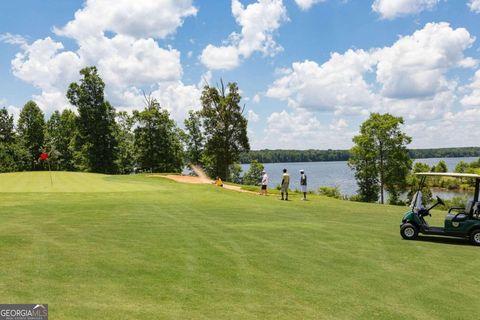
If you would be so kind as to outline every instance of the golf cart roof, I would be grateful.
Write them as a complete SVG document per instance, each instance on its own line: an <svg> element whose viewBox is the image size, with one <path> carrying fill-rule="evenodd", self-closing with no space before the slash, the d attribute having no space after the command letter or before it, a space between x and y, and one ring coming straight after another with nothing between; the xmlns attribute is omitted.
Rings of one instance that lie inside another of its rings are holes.
<svg viewBox="0 0 480 320"><path fill-rule="evenodd" d="M448 177L463 178L467 178L480 179L480 175L476 174L460 173L455 173L445 172L447 173L439 172L423 172L419 173L416 173L416 175L421 176L443 176Z"/></svg>

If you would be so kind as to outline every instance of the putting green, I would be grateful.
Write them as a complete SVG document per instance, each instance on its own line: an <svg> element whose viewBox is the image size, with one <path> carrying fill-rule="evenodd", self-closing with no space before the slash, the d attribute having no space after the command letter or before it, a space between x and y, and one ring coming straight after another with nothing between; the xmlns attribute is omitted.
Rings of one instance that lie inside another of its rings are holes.
<svg viewBox="0 0 480 320"><path fill-rule="evenodd" d="M416 319L473 319L478 315L480 249L462 240L435 240L427 237L420 241L404 241L399 234L399 222L406 208L343 201L320 197L304 202L295 194L290 202L279 201L275 196L265 197L234 192L210 185L191 185L143 176L110 176L75 173L55 173L53 188L47 173L0 174L0 302L5 303L48 303L52 319ZM444 213L435 212L438 222Z"/></svg>
<svg viewBox="0 0 480 320"><path fill-rule="evenodd" d="M164 186L154 183L150 183L145 180L145 176L112 176L100 174L71 172L35 172L23 172L21 173L10 173L1 175L0 184L0 192L17 193L31 192L34 193L78 192L87 193L126 192L145 191L158 191L164 189Z"/></svg>

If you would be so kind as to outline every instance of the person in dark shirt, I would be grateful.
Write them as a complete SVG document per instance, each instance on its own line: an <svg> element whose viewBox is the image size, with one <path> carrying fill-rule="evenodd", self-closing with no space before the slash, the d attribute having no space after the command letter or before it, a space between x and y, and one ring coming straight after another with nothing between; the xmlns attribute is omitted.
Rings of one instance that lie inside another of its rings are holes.
<svg viewBox="0 0 480 320"><path fill-rule="evenodd" d="M285 200L288 201L288 197L289 181L290 177L288 173L287 174L287 169L283 169L283 173L281 185L281 200ZM284 195L285 193L286 197L284 199Z"/></svg>
<svg viewBox="0 0 480 320"><path fill-rule="evenodd" d="M301 200L307 200L306 196L307 192L307 177L304 171L305 170L300 170L300 180L301 192L303 192L303 199Z"/></svg>

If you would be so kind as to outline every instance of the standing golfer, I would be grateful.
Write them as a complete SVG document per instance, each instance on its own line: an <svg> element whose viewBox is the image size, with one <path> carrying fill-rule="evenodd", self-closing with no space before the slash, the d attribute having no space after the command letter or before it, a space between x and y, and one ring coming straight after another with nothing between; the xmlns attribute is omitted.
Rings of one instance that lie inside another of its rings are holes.
<svg viewBox="0 0 480 320"><path fill-rule="evenodd" d="M284 200L288 201L288 194L289 182L290 178L288 172L287 174L287 169L283 169L283 173L281 185L281 200ZM284 192L286 196L285 199L284 198Z"/></svg>
<svg viewBox="0 0 480 320"><path fill-rule="evenodd" d="M307 200L306 196L307 192L307 177L304 171L305 170L300 170L300 180L301 192L303 192L303 199L301 200Z"/></svg>
<svg viewBox="0 0 480 320"><path fill-rule="evenodd" d="M261 188L260 195L265 195L266 197L267 193L268 180L268 176L266 172L267 171L262 171L263 177L262 175Z"/></svg>

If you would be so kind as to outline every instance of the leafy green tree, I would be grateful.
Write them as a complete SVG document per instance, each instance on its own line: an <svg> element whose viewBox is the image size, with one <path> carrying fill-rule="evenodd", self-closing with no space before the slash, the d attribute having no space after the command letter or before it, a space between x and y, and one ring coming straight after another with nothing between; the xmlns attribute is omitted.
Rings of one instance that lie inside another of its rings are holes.
<svg viewBox="0 0 480 320"><path fill-rule="evenodd" d="M229 83L226 89L222 81L220 88L205 86L201 96L202 110L199 112L202 118L206 141L204 151L206 158L210 160L210 170L208 171L211 176L218 176L226 181L230 176L229 170L232 164L238 161L241 153L249 151L250 147L247 134L247 121L240 106L241 97L236 83Z"/></svg>
<svg viewBox="0 0 480 320"><path fill-rule="evenodd" d="M134 144L139 166L144 169L148 169L154 172L180 172L183 167L183 156L179 130L176 126L175 122L171 119L168 111L161 108L159 103L154 99L148 99L146 108L140 112L135 110L134 115L136 122L136 127L134 131L135 139Z"/></svg>
<svg viewBox="0 0 480 320"><path fill-rule="evenodd" d="M46 132L45 141L46 149L50 154L53 163L57 170L71 171L75 170L74 155L75 141L77 133L77 116L73 111L66 109L61 113L58 111L53 112L46 125Z"/></svg>
<svg viewBox="0 0 480 320"><path fill-rule="evenodd" d="M14 142L15 137L14 126L14 122L13 115L10 115L6 109L2 108L1 110L0 108L0 143L5 144L10 144Z"/></svg>
<svg viewBox="0 0 480 320"><path fill-rule="evenodd" d="M434 172L439 172L443 173L448 172L448 168L444 160L440 160L434 168Z"/></svg>
<svg viewBox="0 0 480 320"><path fill-rule="evenodd" d="M365 135L355 136L353 141L356 145L350 150L351 156L348 164L355 172L355 177L359 188L358 193L358 200L368 202L378 201L378 194L380 189L378 183L378 177L377 154L374 150L374 142L372 138Z"/></svg>
<svg viewBox="0 0 480 320"><path fill-rule="evenodd" d="M468 163L464 161L460 161L456 166L455 168L455 172L458 173L466 173L469 167Z"/></svg>
<svg viewBox="0 0 480 320"><path fill-rule="evenodd" d="M257 185L261 182L262 178L262 172L264 169L264 165L256 160L252 160L250 164L250 166L248 170L245 174L243 178L243 183L247 185Z"/></svg>
<svg viewBox="0 0 480 320"><path fill-rule="evenodd" d="M75 156L78 163L78 168L94 172L103 173L114 173L117 171L116 164L118 148L118 144L115 135L116 126L115 121L115 111L108 101L105 100L104 93L105 84L98 74L96 67L88 67L81 70L80 73L83 77L78 83L71 83L67 93L67 97L72 105L76 106L79 114L77 122L78 133L76 141L76 148L78 151Z"/></svg>
<svg viewBox="0 0 480 320"><path fill-rule="evenodd" d="M470 167L473 168L480 168L480 158L476 161L474 161L469 164Z"/></svg>
<svg viewBox="0 0 480 320"><path fill-rule="evenodd" d="M415 162L412 169L412 173L407 177L407 183L410 188L407 195L407 200L410 204L412 200L419 187L420 181L419 177L414 173L426 172L430 172L432 168L428 164L420 162ZM430 189L429 185L426 184L422 189L422 203L427 204L432 200L432 193ZM426 181L432 181L431 179Z"/></svg>
<svg viewBox="0 0 480 320"><path fill-rule="evenodd" d="M14 158L15 154L11 144L6 144L0 143L0 173L12 172L17 171L17 166Z"/></svg>
<svg viewBox="0 0 480 320"><path fill-rule="evenodd" d="M15 142L11 144L4 144L0 143L0 172L9 172L30 170L30 164L29 152L20 142Z"/></svg>
<svg viewBox="0 0 480 320"><path fill-rule="evenodd" d="M119 172L123 174L129 173L133 171L135 164L134 139L134 135L132 129L135 121L134 117L130 116L127 112L122 111L117 113L116 117L117 121L116 135L118 143L118 155L117 164Z"/></svg>
<svg viewBox="0 0 480 320"><path fill-rule="evenodd" d="M230 176L229 181L234 182L232 183L240 184L242 183L242 179L241 175L242 169L241 165L238 163L234 163L230 168Z"/></svg>
<svg viewBox="0 0 480 320"><path fill-rule="evenodd" d="M364 201L370 202L377 201L380 193L380 202L384 204L384 191L387 190L390 195L391 202L398 201L399 194L407 188L407 176L412 166L412 162L409 156L406 146L411 142L411 138L401 131L399 126L403 124L403 119L400 117L395 117L389 114L384 114L372 113L369 118L360 126L360 134L353 138L354 146L351 150L351 158L348 165L355 171L355 175L359 188L359 196Z"/></svg>
<svg viewBox="0 0 480 320"><path fill-rule="evenodd" d="M430 172L431 169L429 165L425 163L419 162L415 162L413 166L412 172L413 171L415 173L426 172Z"/></svg>
<svg viewBox="0 0 480 320"><path fill-rule="evenodd" d="M12 115L10 115L6 109L2 108L0 111L0 172L12 172L17 170L17 166L15 160L15 148L14 144L15 140L14 124L14 120Z"/></svg>
<svg viewBox="0 0 480 320"><path fill-rule="evenodd" d="M201 118L199 112L189 111L189 116L184 120L185 132L184 139L186 146L186 157L187 161L193 164L201 164L201 162L204 146L205 141L204 136L202 130Z"/></svg>
<svg viewBox="0 0 480 320"><path fill-rule="evenodd" d="M38 160L44 144L44 139L45 123L44 114L34 101L28 101L21 110L17 126L20 142L28 152L28 157L27 161L28 165L27 170L37 170L41 168L41 166Z"/></svg>

